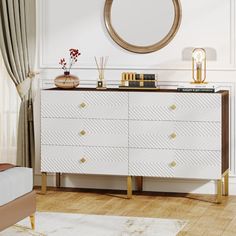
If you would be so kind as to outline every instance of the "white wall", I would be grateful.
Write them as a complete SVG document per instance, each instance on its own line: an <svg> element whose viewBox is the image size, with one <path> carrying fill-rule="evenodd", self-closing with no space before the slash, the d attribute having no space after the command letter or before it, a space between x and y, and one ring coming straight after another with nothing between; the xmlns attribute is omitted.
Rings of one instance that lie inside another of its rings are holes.
<svg viewBox="0 0 236 236"><path fill-rule="evenodd" d="M191 47L201 47L208 48L208 55L212 60L207 61L207 81L221 84L223 88L228 89L231 95L230 104L230 173L231 193L236 191L233 186L236 182L235 139L235 110L236 48L236 0L181 0L182 10L182 21L178 33L168 46L156 52L148 54L137 54L126 51L113 42L106 31L103 19L103 9L105 0L42 0L38 2L39 60L40 75L43 88L52 86L54 77L62 73L58 63L60 58L67 57L69 48L77 48L82 52L77 65L72 73L79 76L82 86L94 85L98 76L95 66L94 56L109 56L108 69L105 73L105 77L108 83L120 81L121 72L129 70L133 71L157 73L162 87L174 86L181 82L187 82L191 80L191 61L183 60ZM144 182L145 190L214 193L215 185L212 181L204 182L200 181L159 179L147 178ZM118 177L70 175L65 175L63 179L63 185L68 186L125 189L126 185L125 178ZM36 183L40 183L40 126L38 125L36 137L37 145L37 174ZM36 123L40 124L39 108L36 112ZM53 185L55 183L53 176L49 181ZM35 102L39 107L39 96ZM213 51L216 55L212 56Z"/></svg>

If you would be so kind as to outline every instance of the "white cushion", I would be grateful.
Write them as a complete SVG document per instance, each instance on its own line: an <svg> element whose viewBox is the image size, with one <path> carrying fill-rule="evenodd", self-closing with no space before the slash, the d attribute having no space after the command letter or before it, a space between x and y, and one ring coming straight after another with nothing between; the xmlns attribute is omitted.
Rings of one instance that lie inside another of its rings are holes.
<svg viewBox="0 0 236 236"><path fill-rule="evenodd" d="M5 171L0 172L0 206L1 206L10 202L11 201L15 200L15 199L24 195L27 193L31 192L33 188L33 174L32 169L28 168L20 167L14 167L16 168L12 168Z"/></svg>

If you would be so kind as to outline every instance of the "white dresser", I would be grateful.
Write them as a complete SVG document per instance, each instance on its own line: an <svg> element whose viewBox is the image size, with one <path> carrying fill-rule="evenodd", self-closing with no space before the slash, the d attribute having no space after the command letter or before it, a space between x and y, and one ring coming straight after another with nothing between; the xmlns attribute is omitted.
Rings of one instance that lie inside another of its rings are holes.
<svg viewBox="0 0 236 236"><path fill-rule="evenodd" d="M204 179L216 180L218 184L217 196L219 202L222 194L222 177L225 177L225 194L228 195L228 172L229 138L228 91L223 91L216 93L181 93L174 90L142 91L124 91L116 89L110 89L103 91L92 89L65 90L54 89L41 91L41 170L43 174L43 183L42 190L46 191L46 172L115 175L127 176L128 190L128 196L131 197L132 176Z"/></svg>

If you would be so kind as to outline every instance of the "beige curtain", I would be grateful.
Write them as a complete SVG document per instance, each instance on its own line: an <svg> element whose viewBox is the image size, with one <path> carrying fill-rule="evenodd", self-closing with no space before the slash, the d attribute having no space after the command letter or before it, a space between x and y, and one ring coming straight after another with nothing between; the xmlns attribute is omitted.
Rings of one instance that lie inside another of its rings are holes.
<svg viewBox="0 0 236 236"><path fill-rule="evenodd" d="M21 101L18 126L17 151L17 164L21 166L34 167L35 146L34 139L33 113L32 90L32 81L35 76L34 70L35 64L36 38L36 0L0 0L0 47L5 64L7 70L18 91Z"/></svg>

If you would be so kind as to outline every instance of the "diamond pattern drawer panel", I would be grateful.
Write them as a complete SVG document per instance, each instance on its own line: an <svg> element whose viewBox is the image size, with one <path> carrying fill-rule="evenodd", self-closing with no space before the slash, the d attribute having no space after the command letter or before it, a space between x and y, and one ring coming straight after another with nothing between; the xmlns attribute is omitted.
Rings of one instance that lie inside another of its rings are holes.
<svg viewBox="0 0 236 236"><path fill-rule="evenodd" d="M154 121L130 121L129 126L129 146L133 148L152 148L157 149L161 148L168 149L176 149L211 150L221 150L221 126L219 122L176 122Z"/></svg>
<svg viewBox="0 0 236 236"><path fill-rule="evenodd" d="M70 173L93 174L99 174L122 175L128 175L128 148L119 148L97 147L74 147L52 146L48 146L42 145L41 150L41 171L46 172L55 172Z"/></svg>
<svg viewBox="0 0 236 236"><path fill-rule="evenodd" d="M221 178L221 155L220 151L216 151L180 150L168 150L146 149L129 149L129 175L137 176L164 177L186 178L209 179L217 179Z"/></svg>
<svg viewBox="0 0 236 236"><path fill-rule="evenodd" d="M61 91L42 91L41 96L41 116L47 118L85 118L108 119L128 119L128 94L124 92L95 92Z"/></svg>
<svg viewBox="0 0 236 236"><path fill-rule="evenodd" d="M134 93L130 93L129 98L130 105L129 106L129 118L133 120L166 120L189 121L214 121L221 122L221 95L208 93L199 95L198 93Z"/></svg>
<svg viewBox="0 0 236 236"><path fill-rule="evenodd" d="M122 120L92 120L62 119L50 119L43 118L41 121L41 141L43 145L67 145L71 146L76 145L97 146L124 147L128 147L128 121Z"/></svg>

